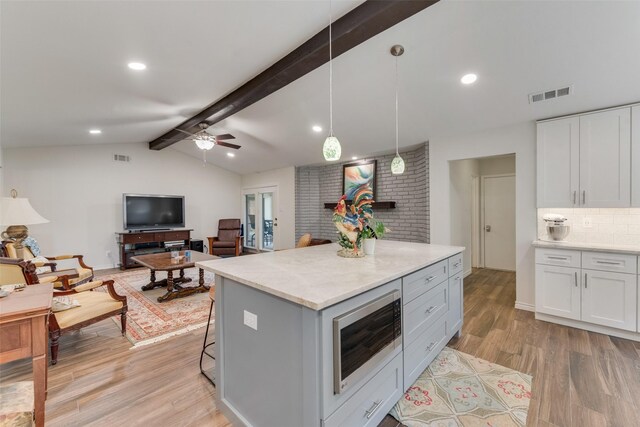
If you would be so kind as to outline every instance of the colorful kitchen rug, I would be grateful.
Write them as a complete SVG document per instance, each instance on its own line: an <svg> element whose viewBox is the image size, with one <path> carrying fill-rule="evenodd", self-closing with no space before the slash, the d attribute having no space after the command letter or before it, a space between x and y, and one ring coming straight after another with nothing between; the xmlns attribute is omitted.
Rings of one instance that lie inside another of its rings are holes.
<svg viewBox="0 0 640 427"><path fill-rule="evenodd" d="M126 296L128 306L126 335L130 342L136 347L150 344L206 326L208 318L211 301L208 293L198 293L161 303L157 303L157 297L166 293L166 287L160 287L147 291L142 291L141 287L149 283L149 269L136 269L131 271L110 275L100 276L98 280L114 280L114 286L118 294ZM192 282L184 284L184 286L196 286L198 279L198 268L185 269L185 276L192 278ZM214 286L214 277L212 273L205 272L205 283L210 286ZM156 272L156 280L166 279L166 273ZM120 315L112 318L120 327ZM106 287L98 288L106 292Z"/></svg>
<svg viewBox="0 0 640 427"><path fill-rule="evenodd" d="M468 427L493 426L498 427L525 426L531 395L532 376L498 365L446 347L407 391L389 413L406 427Z"/></svg>

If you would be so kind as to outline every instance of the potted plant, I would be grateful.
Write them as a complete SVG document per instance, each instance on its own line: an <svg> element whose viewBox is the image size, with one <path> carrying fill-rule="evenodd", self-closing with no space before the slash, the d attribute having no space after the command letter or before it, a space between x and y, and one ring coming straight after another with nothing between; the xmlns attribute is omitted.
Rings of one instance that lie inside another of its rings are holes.
<svg viewBox="0 0 640 427"><path fill-rule="evenodd" d="M363 241L363 248L366 255L373 255L375 252L375 243L376 239L382 238L385 233L390 230L387 229L382 221L377 220L373 218L369 218L365 227L362 233Z"/></svg>

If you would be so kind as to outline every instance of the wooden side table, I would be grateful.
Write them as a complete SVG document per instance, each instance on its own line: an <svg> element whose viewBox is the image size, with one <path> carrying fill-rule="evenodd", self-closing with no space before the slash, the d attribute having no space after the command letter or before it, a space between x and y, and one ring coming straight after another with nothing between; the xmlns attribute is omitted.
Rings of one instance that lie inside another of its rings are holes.
<svg viewBox="0 0 640 427"><path fill-rule="evenodd" d="M40 284L28 286L22 292L15 292L7 297L0 299L0 363L5 363L28 357L32 358L33 370L35 414L36 427L43 427L45 416L45 403L47 388L47 340L48 336L47 329L48 316L51 308L53 292L53 284Z"/></svg>

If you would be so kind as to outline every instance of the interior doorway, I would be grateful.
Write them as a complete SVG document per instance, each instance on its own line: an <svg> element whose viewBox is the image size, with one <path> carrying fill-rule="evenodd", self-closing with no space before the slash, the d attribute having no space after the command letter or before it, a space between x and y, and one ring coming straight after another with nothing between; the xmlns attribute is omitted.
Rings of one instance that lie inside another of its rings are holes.
<svg viewBox="0 0 640 427"><path fill-rule="evenodd" d="M260 251L273 251L277 246L278 237L277 228L277 217L275 217L277 210L277 186L248 189L243 190L243 209L244 237L243 246L249 250Z"/></svg>
<svg viewBox="0 0 640 427"><path fill-rule="evenodd" d="M515 154L450 161L451 244L465 246L464 258L465 276L471 273L472 268L483 268L499 270L515 271L516 266L515 251L515 191L516 179Z"/></svg>

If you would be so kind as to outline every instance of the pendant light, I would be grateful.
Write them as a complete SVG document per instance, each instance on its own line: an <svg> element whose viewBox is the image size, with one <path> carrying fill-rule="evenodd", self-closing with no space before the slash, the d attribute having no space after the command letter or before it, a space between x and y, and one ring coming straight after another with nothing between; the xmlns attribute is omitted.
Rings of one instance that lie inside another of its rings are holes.
<svg viewBox="0 0 640 427"><path fill-rule="evenodd" d="M333 134L333 112L332 83L332 76L333 72L332 63L332 19L331 0L329 2L330 9L329 20L329 74L330 74L329 78L330 112L330 124L329 135L326 139L323 145L323 154L326 161L336 161L340 159L341 155L341 146L339 141Z"/></svg>
<svg viewBox="0 0 640 427"><path fill-rule="evenodd" d="M390 51L395 58L395 127L396 149L396 155L391 163L391 171L393 175L403 174L405 170L405 162L399 154L399 136L398 113L398 57L404 53L404 48L400 45L394 45Z"/></svg>

